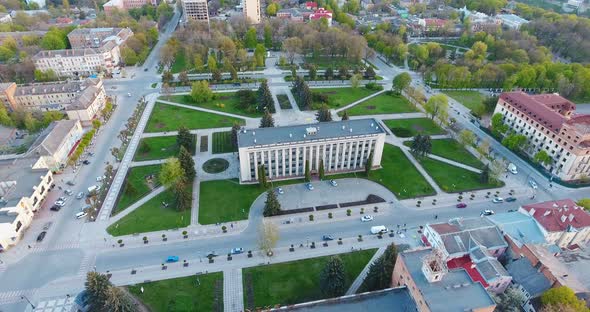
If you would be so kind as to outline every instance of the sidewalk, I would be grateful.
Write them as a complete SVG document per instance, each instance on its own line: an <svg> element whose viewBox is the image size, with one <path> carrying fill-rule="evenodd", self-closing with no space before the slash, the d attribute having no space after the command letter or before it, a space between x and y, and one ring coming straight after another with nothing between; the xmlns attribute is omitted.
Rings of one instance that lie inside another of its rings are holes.
<svg viewBox="0 0 590 312"><path fill-rule="evenodd" d="M379 91L368 96L351 103L340 108L335 110L336 114L340 112L348 109L359 104L368 100L372 98L380 95L386 92L387 90L384 89L384 90Z"/></svg>
<svg viewBox="0 0 590 312"><path fill-rule="evenodd" d="M367 275L368 272L373 263L384 253L387 247L382 247L377 250L377 251L359 274L345 294L346 295L352 295L356 293Z"/></svg>
<svg viewBox="0 0 590 312"><path fill-rule="evenodd" d="M165 186L161 186L155 189L154 189L149 193L145 196L140 199L114 216L113 216L108 219L109 225L114 224L124 217L126 216L156 196L165 191Z"/></svg>

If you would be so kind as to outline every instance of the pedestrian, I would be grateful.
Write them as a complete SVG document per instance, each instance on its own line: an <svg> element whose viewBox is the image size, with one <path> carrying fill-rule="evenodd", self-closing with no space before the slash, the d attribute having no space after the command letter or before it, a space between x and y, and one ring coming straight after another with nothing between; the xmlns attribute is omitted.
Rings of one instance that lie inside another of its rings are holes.
<svg viewBox="0 0 590 312"><path fill-rule="evenodd" d="M438 215L435 215L435 219L438 219Z"/></svg>
<svg viewBox="0 0 590 312"><path fill-rule="evenodd" d="M31 249L31 247L32 246L28 245L28 249Z"/></svg>
<svg viewBox="0 0 590 312"><path fill-rule="evenodd" d="M231 228L233 228L233 223L230 223Z"/></svg>

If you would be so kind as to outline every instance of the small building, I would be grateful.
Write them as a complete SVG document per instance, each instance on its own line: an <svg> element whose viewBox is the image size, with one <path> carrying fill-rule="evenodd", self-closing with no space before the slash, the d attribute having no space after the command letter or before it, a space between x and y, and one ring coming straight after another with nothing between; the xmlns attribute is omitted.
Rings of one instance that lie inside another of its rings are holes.
<svg viewBox="0 0 590 312"><path fill-rule="evenodd" d="M47 168L53 171L58 171L67 164L68 157L77 145L83 134L83 130L79 120L59 120L51 123L37 139L33 144L27 153L28 155L42 158Z"/></svg>
<svg viewBox="0 0 590 312"><path fill-rule="evenodd" d="M0 23L11 23L12 21L12 17L7 13L0 12Z"/></svg>
<svg viewBox="0 0 590 312"><path fill-rule="evenodd" d="M309 1L305 3L305 9L314 11L318 9L318 4L315 2Z"/></svg>
<svg viewBox="0 0 590 312"><path fill-rule="evenodd" d="M281 9L276 13L277 18L286 19L296 22L303 22L309 20L309 16L313 13L313 11L305 9L293 8L288 8L286 9Z"/></svg>
<svg viewBox="0 0 590 312"><path fill-rule="evenodd" d="M354 120L325 122L309 125L297 125L291 126L240 130L238 134L238 149L240 165L240 183L258 182L259 167L264 165L265 173L269 179L275 180L300 178L304 176L307 164L311 175L318 174L321 162L326 174L360 171L364 170L367 161L372 154L372 168L379 168L381 161L386 132L376 119L356 119Z"/></svg>
<svg viewBox="0 0 590 312"><path fill-rule="evenodd" d="M498 227L503 234L510 247L513 257L518 258L521 253L521 250L525 244L547 244L545 237L545 232L535 219L529 215L521 212L509 212L507 213L500 213L486 217Z"/></svg>
<svg viewBox="0 0 590 312"><path fill-rule="evenodd" d="M564 199L563 200L549 201L521 206L520 210L534 218L543 228L545 233L545 238L549 243L554 244L562 248L570 248L578 246L580 247L585 246L590 242L590 215L585 211L583 207L579 207L572 199Z"/></svg>
<svg viewBox="0 0 590 312"><path fill-rule="evenodd" d="M327 20L328 21L328 25L331 26L332 24L332 15L333 15L332 11L324 9L325 8L319 8L311 14L309 15L309 19L312 20L319 20L323 18Z"/></svg>
<svg viewBox="0 0 590 312"><path fill-rule="evenodd" d="M530 300L538 297L544 293L547 290L551 288L551 282L540 272L533 266L529 259L522 257L515 261L513 261L507 264L507 270L513 279L513 287L520 292L525 300L522 306L525 312L536 312Z"/></svg>
<svg viewBox="0 0 590 312"><path fill-rule="evenodd" d="M514 14L498 14L495 18L499 19L502 25L503 26L509 29L514 29L518 30L523 25L530 22Z"/></svg>

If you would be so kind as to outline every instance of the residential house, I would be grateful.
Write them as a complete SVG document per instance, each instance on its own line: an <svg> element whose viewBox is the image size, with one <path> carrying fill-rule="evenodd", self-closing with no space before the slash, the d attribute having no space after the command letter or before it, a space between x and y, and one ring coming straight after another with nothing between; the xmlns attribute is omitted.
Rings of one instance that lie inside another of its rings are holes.
<svg viewBox="0 0 590 312"><path fill-rule="evenodd" d="M545 232L535 219L528 214L520 212L510 212L506 213L500 213L490 216L485 217L495 224L503 234L510 247L512 256L518 259L522 249L525 244L547 244L545 237Z"/></svg>
<svg viewBox="0 0 590 312"><path fill-rule="evenodd" d="M522 257L515 261L508 263L506 267L508 272L513 278L513 288L520 292L525 300L522 305L525 312L536 312L531 302L531 299L537 298L547 290L551 288L551 282L540 272L534 267L529 259Z"/></svg>
<svg viewBox="0 0 590 312"><path fill-rule="evenodd" d="M514 29L518 30L523 25L530 22L514 14L498 14L495 18L499 19L502 25L503 26L508 29Z"/></svg>
<svg viewBox="0 0 590 312"><path fill-rule="evenodd" d="M9 13L4 13L0 12L0 23L10 23L12 22L12 18Z"/></svg>
<svg viewBox="0 0 590 312"><path fill-rule="evenodd" d="M329 26L333 25L332 24L332 15L333 15L332 11L324 9L325 8L319 8L311 14L309 15L309 19L312 20L319 20L323 18L327 20Z"/></svg>
<svg viewBox="0 0 590 312"><path fill-rule="evenodd" d="M119 10L125 11L134 8L140 8L145 5L150 5L157 6L157 0L111 0L103 4L103 8L107 16L112 14L114 11Z"/></svg>

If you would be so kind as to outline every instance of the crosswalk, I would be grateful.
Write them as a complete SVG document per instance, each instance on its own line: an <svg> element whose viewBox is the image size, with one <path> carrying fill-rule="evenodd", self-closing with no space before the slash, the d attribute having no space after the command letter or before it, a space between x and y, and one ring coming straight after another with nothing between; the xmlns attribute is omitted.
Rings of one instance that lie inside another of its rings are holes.
<svg viewBox="0 0 590 312"><path fill-rule="evenodd" d="M82 259L79 270L78 269L77 276L79 277L83 277L91 270L95 263L96 257L96 253L85 253L83 258Z"/></svg>
<svg viewBox="0 0 590 312"><path fill-rule="evenodd" d="M5 292L1 292L0 295L0 305L15 303L21 301L23 296L32 297L36 289L32 289L30 290L21 290Z"/></svg>
<svg viewBox="0 0 590 312"><path fill-rule="evenodd" d="M37 253L51 251L55 251L69 249L73 249L80 248L80 242L76 241L69 241L71 242L67 242L59 243L55 245L49 247L42 245L44 244L37 245L31 248L30 252L33 253Z"/></svg>

